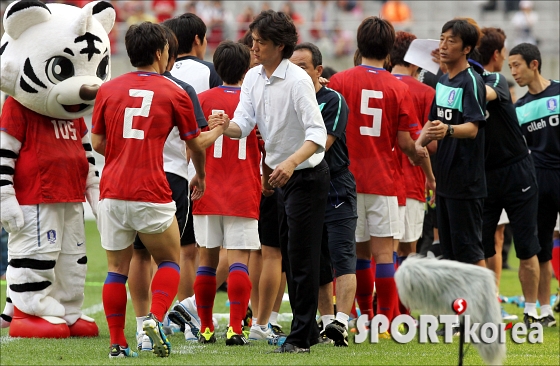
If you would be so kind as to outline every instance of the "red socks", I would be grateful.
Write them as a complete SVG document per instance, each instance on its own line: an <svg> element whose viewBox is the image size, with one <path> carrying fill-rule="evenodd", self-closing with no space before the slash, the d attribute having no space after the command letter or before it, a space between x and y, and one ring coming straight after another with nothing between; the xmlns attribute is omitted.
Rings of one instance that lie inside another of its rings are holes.
<svg viewBox="0 0 560 366"><path fill-rule="evenodd" d="M111 344L118 344L123 347L129 347L124 334L126 314L127 297L126 286L127 276L112 272L108 272L102 291L102 300L110 334L110 340Z"/></svg>
<svg viewBox="0 0 560 366"><path fill-rule="evenodd" d="M179 265L176 263L168 261L160 263L151 284L152 298L152 302L150 312L161 322L172 303L177 293L180 276L179 269Z"/></svg>
<svg viewBox="0 0 560 366"><path fill-rule="evenodd" d="M248 271L247 266L241 263L233 263L229 269L228 296L230 303L230 325L236 334L242 334L242 322L246 315L248 303L249 302L252 285L248 275Z"/></svg>
<svg viewBox="0 0 560 366"><path fill-rule="evenodd" d="M552 258L551 262L552 264L553 271L558 282L560 287L560 239L554 239L553 243Z"/></svg>
<svg viewBox="0 0 560 366"><path fill-rule="evenodd" d="M393 263L376 264L376 286L378 309L378 314L382 314L386 316L391 323L394 317L394 310L398 305L398 299L396 285L394 279L395 268Z"/></svg>
<svg viewBox="0 0 560 366"><path fill-rule="evenodd" d="M212 314L215 296L216 294L216 269L205 266L199 266L194 284L194 289L198 313L201 323L201 327L200 331L204 332L206 328L209 328L212 333L214 329L212 318Z"/></svg>
<svg viewBox="0 0 560 366"><path fill-rule="evenodd" d="M367 314L371 320L373 316L372 302L373 300L372 296L374 280L370 265L370 260L366 259L357 259L356 270L356 280L357 284L356 291L356 298L361 314Z"/></svg>

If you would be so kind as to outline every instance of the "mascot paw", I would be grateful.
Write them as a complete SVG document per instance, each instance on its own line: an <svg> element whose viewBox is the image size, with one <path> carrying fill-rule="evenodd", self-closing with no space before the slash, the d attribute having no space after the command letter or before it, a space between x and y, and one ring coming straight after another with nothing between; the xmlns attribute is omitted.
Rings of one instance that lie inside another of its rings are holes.
<svg viewBox="0 0 560 366"><path fill-rule="evenodd" d="M98 327L92 318L82 315L82 317L77 320L73 325L69 326L70 334L71 337L96 337L99 335L99 331Z"/></svg>
<svg viewBox="0 0 560 366"><path fill-rule="evenodd" d="M0 328L6 328L10 327L11 321L12 321L12 317L8 315L4 314L1 314L0 317Z"/></svg>
<svg viewBox="0 0 560 366"><path fill-rule="evenodd" d="M10 337L35 338L66 338L70 337L70 330L66 323L63 319L55 317L39 317L26 314L14 307L14 316L11 323L9 333Z"/></svg>

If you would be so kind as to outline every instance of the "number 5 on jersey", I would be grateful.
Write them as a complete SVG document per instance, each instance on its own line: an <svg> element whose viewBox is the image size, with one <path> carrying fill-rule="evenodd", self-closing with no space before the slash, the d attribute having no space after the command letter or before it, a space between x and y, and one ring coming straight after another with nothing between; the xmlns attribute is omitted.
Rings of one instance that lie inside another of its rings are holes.
<svg viewBox="0 0 560 366"><path fill-rule="evenodd" d="M369 115L373 116L372 121L372 127L362 126L360 128L360 134L363 135L370 136L379 137L381 133L382 109L378 108L370 108L369 103L370 99L383 99L383 92L381 91L362 89L361 100L360 113L365 115Z"/></svg>

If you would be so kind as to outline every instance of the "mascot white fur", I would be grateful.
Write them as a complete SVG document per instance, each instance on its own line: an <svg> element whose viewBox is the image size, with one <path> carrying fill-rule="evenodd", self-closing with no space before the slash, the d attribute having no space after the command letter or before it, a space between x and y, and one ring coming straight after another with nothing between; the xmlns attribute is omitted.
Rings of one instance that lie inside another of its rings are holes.
<svg viewBox="0 0 560 366"><path fill-rule="evenodd" d="M5 33L0 42L0 89L10 96L4 104L0 121L0 184L1 224L9 233L8 251L9 263L7 274L9 298L2 319L3 326L10 326L10 335L16 337L61 338L72 336L98 336L98 329L93 319L82 314L87 263L82 203L86 197L95 214L99 195L99 175L96 169L88 133L83 116L91 113L98 87L110 78L110 46L108 34L115 22L115 11L109 2L101 1L89 3L82 8L61 4L45 4L41 2L22 0L9 5L5 12L3 22Z"/></svg>
<svg viewBox="0 0 560 366"><path fill-rule="evenodd" d="M469 315L472 323L495 323L498 327L502 320L499 303L496 296L497 292L494 273L488 269L481 267L449 260L440 260L433 258L426 258L419 256L409 256L394 274L400 300L408 308L412 310L419 310L423 314L429 314L437 316L443 314L452 314L452 305L455 300L461 298L466 300L467 308L461 316ZM506 355L506 345L497 341L488 344L480 343L474 345L485 362L490 365L501 365ZM476 334L480 340L480 327L478 327Z"/></svg>

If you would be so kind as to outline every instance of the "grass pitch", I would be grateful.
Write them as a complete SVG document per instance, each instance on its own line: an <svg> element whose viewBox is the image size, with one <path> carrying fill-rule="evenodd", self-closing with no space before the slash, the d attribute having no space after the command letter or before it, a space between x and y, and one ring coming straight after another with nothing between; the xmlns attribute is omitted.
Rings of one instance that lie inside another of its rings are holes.
<svg viewBox="0 0 560 366"><path fill-rule="evenodd" d="M355 344L351 338L349 348L317 345L313 347L310 354L269 354L275 348L261 342L253 342L245 347L227 347L224 338L219 338L215 345L202 345L185 342L181 333L170 337L172 352L170 357L162 359L151 353L141 352L138 358L118 359L109 359L109 334L101 303L101 289L106 276L106 260L94 222L86 222L88 262L87 284L85 292L84 312L95 319L100 329L100 337L91 339L66 339L62 340L10 338L7 329L0 330L0 365L99 365L103 364L118 365L144 365L148 364L179 365L191 364L200 365L256 365L282 365L293 364L326 365L396 365L457 365L458 337L454 338L454 344L420 344L414 341L404 345L388 340L382 340L377 344ZM506 365L560 365L560 344L559 327L544 329L544 342L540 344L514 344L508 335ZM500 294L507 296L521 295L521 290L516 270L505 270L502 275ZM131 347L135 344L135 318L130 300L127 309L126 335ZM480 365L484 363L473 346L467 348L464 365ZM226 313L230 310L226 306L227 295L220 291L215 299L215 313ZM509 313L518 315L522 320L522 308L506 303L505 308ZM512 251L508 262L516 269L519 262ZM216 334L220 337L225 333L227 323L221 322ZM0 292L0 307L5 303L5 281ZM280 312L290 312L289 305L284 302ZM289 330L289 323L281 323L285 330Z"/></svg>

